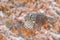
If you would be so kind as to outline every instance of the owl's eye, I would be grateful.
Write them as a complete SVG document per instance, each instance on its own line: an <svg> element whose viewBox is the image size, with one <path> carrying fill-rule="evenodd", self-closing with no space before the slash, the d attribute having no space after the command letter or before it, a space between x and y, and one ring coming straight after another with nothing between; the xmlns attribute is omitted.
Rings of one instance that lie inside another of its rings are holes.
<svg viewBox="0 0 60 40"><path fill-rule="evenodd" d="M32 17L32 15L30 15L30 20Z"/></svg>
<svg viewBox="0 0 60 40"><path fill-rule="evenodd" d="M33 16L32 14L31 17Z"/></svg>

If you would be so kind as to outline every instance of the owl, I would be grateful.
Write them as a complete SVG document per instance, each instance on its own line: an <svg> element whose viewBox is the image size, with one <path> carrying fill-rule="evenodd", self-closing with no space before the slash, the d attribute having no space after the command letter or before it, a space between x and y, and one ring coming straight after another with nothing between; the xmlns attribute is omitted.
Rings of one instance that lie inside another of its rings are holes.
<svg viewBox="0 0 60 40"><path fill-rule="evenodd" d="M46 18L45 14L41 13L30 13L26 15L25 20L25 28L29 29L38 28L39 28L44 25L47 21L47 16Z"/></svg>

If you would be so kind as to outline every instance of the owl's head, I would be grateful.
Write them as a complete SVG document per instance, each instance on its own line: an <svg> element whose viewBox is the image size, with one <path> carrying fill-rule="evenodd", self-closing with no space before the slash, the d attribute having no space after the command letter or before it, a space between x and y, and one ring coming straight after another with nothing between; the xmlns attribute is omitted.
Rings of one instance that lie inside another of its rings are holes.
<svg viewBox="0 0 60 40"><path fill-rule="evenodd" d="M25 18L25 22L26 21L28 20L35 21L36 17L36 13L28 13Z"/></svg>

